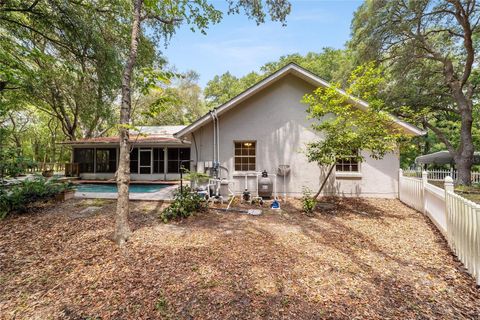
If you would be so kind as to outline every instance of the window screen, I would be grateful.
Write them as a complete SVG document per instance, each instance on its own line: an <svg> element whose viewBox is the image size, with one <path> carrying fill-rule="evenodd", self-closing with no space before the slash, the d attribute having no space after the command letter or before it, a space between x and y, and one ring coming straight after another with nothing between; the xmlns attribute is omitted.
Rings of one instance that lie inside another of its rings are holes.
<svg viewBox="0 0 480 320"><path fill-rule="evenodd" d="M135 174L138 173L138 148L133 148L131 152L130 153L130 172Z"/></svg>
<svg viewBox="0 0 480 320"><path fill-rule="evenodd" d="M190 170L190 148L168 148L168 160L167 167L168 173L179 173L180 171L181 166L183 166L186 170Z"/></svg>
<svg viewBox="0 0 480 320"><path fill-rule="evenodd" d="M114 148L97 148L96 151L96 172L99 173L114 173L116 170L117 165L116 160L116 149Z"/></svg>
<svg viewBox="0 0 480 320"><path fill-rule="evenodd" d="M165 158L164 149L162 148L153 148L153 155L154 159L153 164L154 165L153 172L156 173L164 173L164 162Z"/></svg>
<svg viewBox="0 0 480 320"><path fill-rule="evenodd" d="M94 149L92 148L78 148L74 149L74 163L78 163L79 167L79 173L93 173L94 171Z"/></svg>

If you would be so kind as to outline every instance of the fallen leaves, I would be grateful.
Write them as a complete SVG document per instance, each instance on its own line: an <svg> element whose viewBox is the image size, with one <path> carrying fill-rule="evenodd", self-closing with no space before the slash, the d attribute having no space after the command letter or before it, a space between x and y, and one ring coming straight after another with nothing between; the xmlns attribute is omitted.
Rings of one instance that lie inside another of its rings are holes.
<svg viewBox="0 0 480 320"><path fill-rule="evenodd" d="M480 313L479 293L472 278L461 271L461 265L452 255L441 236L424 216L394 200L328 199L329 205L320 207L312 218L301 214L299 203L294 200L279 212L266 209L263 215L256 217L232 213L207 212L170 224L163 224L156 216L165 205L157 202L132 202L130 221L134 232L125 250L120 250L109 238L113 230L115 202L90 203L86 200L74 200L48 207L33 213L10 217L0 222L0 319L40 319L47 318L80 319L90 318L113 319L191 318L232 319L289 318L303 319L320 318L333 319L438 318L476 318ZM86 214L79 213L91 206L102 207Z"/></svg>

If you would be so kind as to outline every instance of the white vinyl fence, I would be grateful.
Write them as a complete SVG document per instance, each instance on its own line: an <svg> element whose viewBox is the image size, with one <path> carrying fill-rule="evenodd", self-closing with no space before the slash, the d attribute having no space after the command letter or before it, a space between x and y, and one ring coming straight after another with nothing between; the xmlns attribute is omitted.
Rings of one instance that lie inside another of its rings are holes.
<svg viewBox="0 0 480 320"><path fill-rule="evenodd" d="M454 193L453 179L449 176L444 177L444 189L438 187L428 183L429 175L425 170L420 177L405 176L403 171L400 169L399 178L399 198L402 202L415 209L426 214L442 233L447 240L448 244L471 275L475 277L478 285L480 285L480 205L472 202Z"/></svg>
<svg viewBox="0 0 480 320"><path fill-rule="evenodd" d="M457 178L457 170L427 170L428 178L428 180L433 181L444 181L444 179L448 176L449 176L455 181ZM416 177L420 178L422 174L422 171L418 170L405 170L404 172L404 176L415 177ZM471 172L471 177L472 183L480 183L480 172L474 171Z"/></svg>

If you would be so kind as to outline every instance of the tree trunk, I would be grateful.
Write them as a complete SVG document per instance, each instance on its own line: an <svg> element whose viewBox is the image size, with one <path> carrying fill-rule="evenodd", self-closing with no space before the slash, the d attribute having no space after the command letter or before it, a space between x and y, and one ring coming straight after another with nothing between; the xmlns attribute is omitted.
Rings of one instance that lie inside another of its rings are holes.
<svg viewBox="0 0 480 320"><path fill-rule="evenodd" d="M130 51L128 59L124 69L122 80L122 97L120 113L119 139L120 145L120 149L118 169L116 175L118 191L118 195L115 226L114 239L119 246L124 246L131 232L128 222L129 206L130 161L129 130L131 111L131 78L136 61L140 29L140 25L142 0L134 0L134 14L132 26Z"/></svg>
<svg viewBox="0 0 480 320"><path fill-rule="evenodd" d="M335 166L335 164L333 164L330 168L327 174L327 175L324 180L318 191L313 197L316 201L317 199L321 193L333 170Z"/></svg>
<svg viewBox="0 0 480 320"><path fill-rule="evenodd" d="M471 185L471 168L473 164L474 160L474 147L472 135L472 128L473 120L471 108L470 109L468 106L463 109L461 122L460 143L459 151L455 157L455 161L457 168L457 183L461 185Z"/></svg>

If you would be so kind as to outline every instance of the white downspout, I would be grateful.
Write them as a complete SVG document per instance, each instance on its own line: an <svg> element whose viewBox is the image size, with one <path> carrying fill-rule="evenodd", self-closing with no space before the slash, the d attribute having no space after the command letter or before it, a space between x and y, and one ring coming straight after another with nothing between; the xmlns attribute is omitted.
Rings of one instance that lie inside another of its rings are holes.
<svg viewBox="0 0 480 320"><path fill-rule="evenodd" d="M210 115L212 119L213 139L213 153L212 166L213 166L215 162L216 150L216 137L215 122L215 118L213 112L214 111L210 111Z"/></svg>
<svg viewBox="0 0 480 320"><path fill-rule="evenodd" d="M217 144L216 148L217 152L217 160L219 168L220 170L220 138L219 123L219 119L216 108L215 110L214 108L214 115L216 120L217 140L216 139Z"/></svg>

